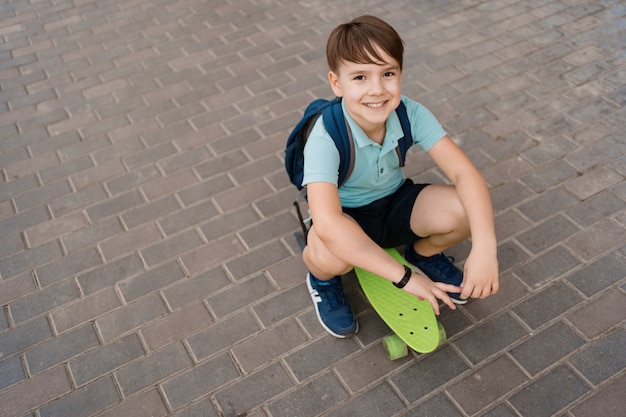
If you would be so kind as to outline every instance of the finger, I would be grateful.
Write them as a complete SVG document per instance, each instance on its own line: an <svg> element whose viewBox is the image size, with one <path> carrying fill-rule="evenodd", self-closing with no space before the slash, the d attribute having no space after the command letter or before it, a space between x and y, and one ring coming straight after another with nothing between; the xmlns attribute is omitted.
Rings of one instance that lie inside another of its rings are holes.
<svg viewBox="0 0 626 417"><path fill-rule="evenodd" d="M440 299L452 310L456 310L456 306L446 292L441 292L435 295Z"/></svg>
<svg viewBox="0 0 626 417"><path fill-rule="evenodd" d="M428 301L430 302L436 315L438 316L440 314L439 305L436 297L432 296L433 297L429 297Z"/></svg>
<svg viewBox="0 0 626 417"><path fill-rule="evenodd" d="M462 287L462 291L458 291L461 293L460 296L463 299L469 299L470 297L475 298L480 298L479 293L478 294L477 292L478 296L475 296L474 294L478 288L474 286L469 285L465 285Z"/></svg>
<svg viewBox="0 0 626 417"><path fill-rule="evenodd" d="M436 287L444 292L455 293L459 293L463 290L461 289L463 288L449 284L445 284L440 282L433 282Z"/></svg>

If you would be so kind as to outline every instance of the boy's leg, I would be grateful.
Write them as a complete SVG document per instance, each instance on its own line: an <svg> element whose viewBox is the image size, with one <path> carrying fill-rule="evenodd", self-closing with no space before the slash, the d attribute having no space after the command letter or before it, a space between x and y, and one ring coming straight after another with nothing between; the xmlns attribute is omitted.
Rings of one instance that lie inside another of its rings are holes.
<svg viewBox="0 0 626 417"><path fill-rule="evenodd" d="M307 243L302 256L310 272L306 275L307 287L314 304L319 322L325 330L335 337L342 338L352 335L358 331L358 324L351 308L343 292L341 276L353 268L334 256L323 244L317 236L314 226L308 232Z"/></svg>
<svg viewBox="0 0 626 417"><path fill-rule="evenodd" d="M469 223L464 209L453 186L443 185L430 185L422 190L416 199L412 210L410 224L412 231L422 238L406 248L405 255L406 259L421 270L433 280L459 286L463 280L463 273L453 265L453 259L445 256L442 252L446 249L459 243L470 237ZM460 298L460 294L449 294L455 303L462 304L468 301Z"/></svg>

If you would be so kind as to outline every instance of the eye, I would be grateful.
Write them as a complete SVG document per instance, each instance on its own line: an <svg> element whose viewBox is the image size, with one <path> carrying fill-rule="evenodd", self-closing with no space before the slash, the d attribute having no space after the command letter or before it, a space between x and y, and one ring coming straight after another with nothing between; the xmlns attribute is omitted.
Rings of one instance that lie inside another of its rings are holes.
<svg viewBox="0 0 626 417"><path fill-rule="evenodd" d="M358 75L353 78L356 81L361 81L365 79L366 78L362 75Z"/></svg>
<svg viewBox="0 0 626 417"><path fill-rule="evenodd" d="M389 77L393 77L397 74L395 72L389 71L384 74L384 77L389 78Z"/></svg>

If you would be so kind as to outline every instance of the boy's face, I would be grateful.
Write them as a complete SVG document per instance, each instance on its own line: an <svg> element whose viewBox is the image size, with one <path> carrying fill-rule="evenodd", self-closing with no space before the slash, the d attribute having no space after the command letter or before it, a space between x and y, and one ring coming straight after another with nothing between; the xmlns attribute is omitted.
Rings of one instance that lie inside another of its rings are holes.
<svg viewBox="0 0 626 417"><path fill-rule="evenodd" d="M377 51L385 62L362 64L342 61L337 73L331 71L328 76L331 87L335 95L343 98L346 110L372 140L380 142L384 138L385 130L385 123L390 114L398 107L401 99L401 72L398 62L378 47Z"/></svg>

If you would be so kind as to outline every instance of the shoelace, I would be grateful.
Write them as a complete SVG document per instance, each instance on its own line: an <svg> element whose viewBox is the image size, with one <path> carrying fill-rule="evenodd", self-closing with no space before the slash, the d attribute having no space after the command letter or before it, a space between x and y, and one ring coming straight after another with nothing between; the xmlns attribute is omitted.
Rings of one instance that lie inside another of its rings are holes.
<svg viewBox="0 0 626 417"><path fill-rule="evenodd" d="M318 285L317 290L320 295L323 299L327 301L330 311L334 311L347 304L341 285L336 283L328 283L326 284Z"/></svg>
<svg viewBox="0 0 626 417"><path fill-rule="evenodd" d="M442 253L440 253L431 257L426 261L422 261L430 267L436 269L445 276L448 277L458 273L457 268L453 264L455 260L452 256L446 256Z"/></svg>

